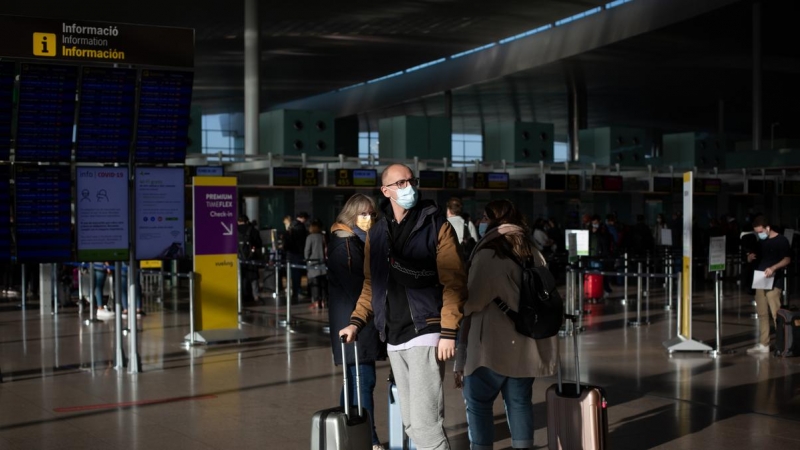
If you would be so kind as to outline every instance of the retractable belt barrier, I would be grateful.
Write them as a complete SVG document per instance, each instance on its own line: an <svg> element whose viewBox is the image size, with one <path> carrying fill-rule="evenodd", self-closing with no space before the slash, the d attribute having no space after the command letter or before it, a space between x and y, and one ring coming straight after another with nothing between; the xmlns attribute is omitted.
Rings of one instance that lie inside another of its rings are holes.
<svg viewBox="0 0 800 450"><path fill-rule="evenodd" d="M324 263L312 264L286 263L279 260L260 261L246 260L240 260L239 265L240 271L243 266L253 266L270 269L271 272L274 271L275 279L275 288L273 292L273 297L277 303L279 299L280 283L280 270L285 267L287 280L285 289L286 307L286 315L285 320L276 320L277 326L282 327L290 328L292 323L292 305L291 301L295 287L292 284L292 270L317 270L328 269ZM239 304L239 315L241 318L242 312L242 278L241 271L238 278L239 288L238 292ZM264 281L269 277L265 276ZM301 288L297 285L296 289Z"/></svg>

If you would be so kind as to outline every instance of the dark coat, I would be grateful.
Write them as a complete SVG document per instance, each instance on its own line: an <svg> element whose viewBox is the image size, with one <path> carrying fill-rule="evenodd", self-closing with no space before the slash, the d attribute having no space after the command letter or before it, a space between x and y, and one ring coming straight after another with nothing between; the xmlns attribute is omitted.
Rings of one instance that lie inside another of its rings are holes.
<svg viewBox="0 0 800 450"><path fill-rule="evenodd" d="M332 228L330 242L328 246L328 273L330 338L335 365L342 365L341 344L337 332L350 324L350 316L361 293L364 279L364 243L353 233L351 229L341 224L335 224ZM381 342L373 323L370 323L358 332L359 363L366 363L386 359L386 344ZM354 364L354 357L352 353L352 345L347 345L347 364Z"/></svg>

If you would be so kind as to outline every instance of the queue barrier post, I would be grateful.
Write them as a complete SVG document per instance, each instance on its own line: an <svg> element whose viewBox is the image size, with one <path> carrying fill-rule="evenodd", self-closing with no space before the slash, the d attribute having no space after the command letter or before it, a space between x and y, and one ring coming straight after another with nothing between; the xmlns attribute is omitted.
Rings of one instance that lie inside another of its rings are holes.
<svg viewBox="0 0 800 450"><path fill-rule="evenodd" d="M624 252L624 260L623 269L625 273L623 277L623 284L624 296L621 303L623 306L627 305L628 297L628 274L627 276L628 270L628 252Z"/></svg>
<svg viewBox="0 0 800 450"><path fill-rule="evenodd" d="M196 277L195 272L189 272L188 276L189 280L189 313L190 333L188 342L190 346L194 346L196 342L195 339L195 316L194 312Z"/></svg>

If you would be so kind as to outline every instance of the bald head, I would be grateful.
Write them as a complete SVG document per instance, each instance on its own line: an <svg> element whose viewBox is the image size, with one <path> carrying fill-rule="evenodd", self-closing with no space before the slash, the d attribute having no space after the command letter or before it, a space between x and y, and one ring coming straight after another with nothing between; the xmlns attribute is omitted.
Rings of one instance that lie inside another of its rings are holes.
<svg viewBox="0 0 800 450"><path fill-rule="evenodd" d="M410 168L403 164L392 164L385 168L381 175L382 185L386 186L396 182L400 180L405 180L413 177L413 174Z"/></svg>

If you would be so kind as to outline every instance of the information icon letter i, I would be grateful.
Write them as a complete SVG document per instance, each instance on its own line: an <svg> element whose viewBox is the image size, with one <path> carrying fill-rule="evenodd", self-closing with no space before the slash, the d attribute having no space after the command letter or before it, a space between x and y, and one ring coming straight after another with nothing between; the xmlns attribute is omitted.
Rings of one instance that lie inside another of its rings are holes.
<svg viewBox="0 0 800 450"><path fill-rule="evenodd" d="M33 54L37 56L55 57L57 48L56 35L52 33L43 33L33 32Z"/></svg>

